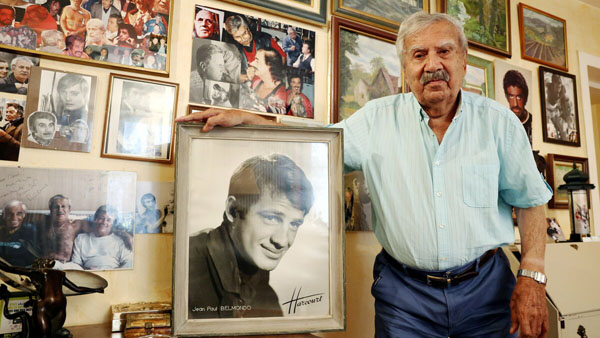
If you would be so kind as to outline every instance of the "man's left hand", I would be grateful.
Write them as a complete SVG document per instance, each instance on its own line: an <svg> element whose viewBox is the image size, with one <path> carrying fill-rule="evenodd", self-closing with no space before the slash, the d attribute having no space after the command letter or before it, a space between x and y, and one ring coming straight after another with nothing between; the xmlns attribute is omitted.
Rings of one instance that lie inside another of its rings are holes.
<svg viewBox="0 0 600 338"><path fill-rule="evenodd" d="M511 315L511 326L510 333L512 334L519 330L519 338L541 338L545 337L549 327L548 313L546 304L545 291L545 286L536 282L532 279L527 277L519 277L512 295L510 303Z"/></svg>

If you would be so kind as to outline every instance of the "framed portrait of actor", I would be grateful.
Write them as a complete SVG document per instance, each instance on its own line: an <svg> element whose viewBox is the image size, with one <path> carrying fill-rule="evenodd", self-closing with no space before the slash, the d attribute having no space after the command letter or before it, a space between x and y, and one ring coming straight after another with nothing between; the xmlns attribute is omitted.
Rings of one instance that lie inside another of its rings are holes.
<svg viewBox="0 0 600 338"><path fill-rule="evenodd" d="M242 5L262 11L278 15L282 15L291 19L303 21L310 24L322 26L326 24L327 20L327 2L330 0L236 0L225 0L239 5Z"/></svg>
<svg viewBox="0 0 600 338"><path fill-rule="evenodd" d="M106 116L104 128L101 156L106 157L166 163L172 163L172 158L174 131L174 119L176 111L179 84L139 78L116 74L111 74Z"/></svg>
<svg viewBox="0 0 600 338"><path fill-rule="evenodd" d="M33 67L31 73L31 82L28 93L28 104L26 108L25 125L25 132L27 137L23 139L23 146L34 148L89 152L91 148L93 125L93 114L95 105L96 77L84 74L60 71L46 68Z"/></svg>
<svg viewBox="0 0 600 338"><path fill-rule="evenodd" d="M568 56L567 43L566 20L519 2L518 7L521 54L521 58L559 69L564 71L568 71Z"/></svg>
<svg viewBox="0 0 600 338"><path fill-rule="evenodd" d="M47 0L43 4L39 2L11 1L0 4L2 19L0 26L0 47L68 62L85 63L97 66L163 74L169 74L169 58L173 0L149 0L127 1L123 0L85 1Z"/></svg>
<svg viewBox="0 0 600 338"><path fill-rule="evenodd" d="M463 26L470 46L478 48L491 53L511 58L510 0L494 0L490 1L478 0L441 0L441 11L446 13L457 19Z"/></svg>
<svg viewBox="0 0 600 338"><path fill-rule="evenodd" d="M562 177L573 169L573 164L581 171L589 174L588 163L588 159L579 157L556 154L549 153L546 158L547 162L547 181L554 193L548 204L548 208L561 209L568 209L568 192L564 190L558 190L558 187L566 183Z"/></svg>
<svg viewBox="0 0 600 338"><path fill-rule="evenodd" d="M397 56L395 45L396 35L389 32L343 18L333 17L332 22L332 77L333 81L331 106L332 104L331 122L336 123L349 117L353 114L370 100L402 92L402 71Z"/></svg>
<svg viewBox="0 0 600 338"><path fill-rule="evenodd" d="M375 26L397 33L400 23L410 15L420 11L424 11L429 12L429 0L380 0L376 1L354 0L332 0L332 14L345 17L357 21L359 21L370 26Z"/></svg>
<svg viewBox="0 0 600 338"><path fill-rule="evenodd" d="M544 142L561 144L571 146L580 147L580 134L579 119L576 88L576 79L575 75L559 71L551 68L539 66L539 82L541 99L543 138Z"/></svg>
<svg viewBox="0 0 600 338"><path fill-rule="evenodd" d="M342 183L342 150L341 129L284 127L280 128L247 126L215 129L209 133L202 133L200 124L178 124L177 135L175 235L173 311L173 332L179 336L293 333L344 329Z"/></svg>

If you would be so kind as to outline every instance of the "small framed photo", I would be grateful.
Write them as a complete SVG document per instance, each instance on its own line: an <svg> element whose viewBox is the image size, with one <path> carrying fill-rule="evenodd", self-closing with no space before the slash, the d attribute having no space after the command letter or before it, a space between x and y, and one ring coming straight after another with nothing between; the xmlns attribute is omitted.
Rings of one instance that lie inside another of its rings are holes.
<svg viewBox="0 0 600 338"><path fill-rule="evenodd" d="M547 181L553 190L554 192L553 196L548 203L548 208L561 209L568 209L568 193L564 190L558 190L559 186L566 183L563 178L565 174L572 170L574 163L581 172L588 173L588 159L584 158L555 154L547 154Z"/></svg>
<svg viewBox="0 0 600 338"><path fill-rule="evenodd" d="M477 48L499 55L511 58L510 0L491 1L477 0L441 0L441 12L444 12L457 19L463 26L470 45Z"/></svg>
<svg viewBox="0 0 600 338"><path fill-rule="evenodd" d="M467 55L467 70L463 82L462 89L468 91L493 99L495 95L494 86L494 74L492 62L472 55Z"/></svg>
<svg viewBox="0 0 600 338"><path fill-rule="evenodd" d="M519 26L521 53L521 58L566 71L568 71L568 60L566 22L565 20L522 3L518 3Z"/></svg>
<svg viewBox="0 0 600 338"><path fill-rule="evenodd" d="M566 241L564 234L560 225L555 218L546 218L547 224L548 224L547 233L550 238L551 239L556 242L565 241Z"/></svg>
<svg viewBox="0 0 600 338"><path fill-rule="evenodd" d="M96 77L90 75L60 71L46 68L32 67L25 118L25 132L27 137L22 139L22 143L25 147L85 152L90 152L93 128L96 86Z"/></svg>
<svg viewBox="0 0 600 338"><path fill-rule="evenodd" d="M327 20L327 2L330 0L225 0L234 3L237 5L242 5L262 11L271 13L277 15L281 15L294 20L303 21L310 24L322 26L326 24Z"/></svg>
<svg viewBox="0 0 600 338"><path fill-rule="evenodd" d="M342 137L340 129L295 127L249 126L215 129L209 133L202 133L200 124L179 124L177 131L175 238L174 256L173 331L176 336L204 336L254 334L274 334L340 330L344 328L344 303L342 161Z"/></svg>
<svg viewBox="0 0 600 338"><path fill-rule="evenodd" d="M341 16L373 26L385 29L389 31L397 32L400 24L403 21L409 16L417 12L422 11L429 12L429 1L400 0L388 1L341 0L332 0L332 14Z"/></svg>
<svg viewBox="0 0 600 338"><path fill-rule="evenodd" d="M179 84L139 78L116 74L111 74L108 103L103 138L102 157L106 157L167 163L172 163L172 158L174 131L174 119L176 111Z"/></svg>
<svg viewBox="0 0 600 338"><path fill-rule="evenodd" d="M544 142L561 144L571 146L580 147L580 133L576 86L576 77L574 75L541 66L539 68L539 75L542 115L543 138Z"/></svg>

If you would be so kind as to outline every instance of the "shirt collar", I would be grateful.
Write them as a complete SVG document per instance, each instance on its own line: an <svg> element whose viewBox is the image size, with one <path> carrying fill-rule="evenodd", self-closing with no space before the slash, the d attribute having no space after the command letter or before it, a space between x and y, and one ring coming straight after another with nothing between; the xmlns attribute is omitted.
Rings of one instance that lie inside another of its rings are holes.
<svg viewBox="0 0 600 338"><path fill-rule="evenodd" d="M458 94L458 99L459 101L455 116L453 117L453 121L457 119L461 116L463 101L462 89L461 89ZM415 100L421 119L421 121L428 122L429 118L429 117L422 107L419 103L413 93L414 102Z"/></svg>

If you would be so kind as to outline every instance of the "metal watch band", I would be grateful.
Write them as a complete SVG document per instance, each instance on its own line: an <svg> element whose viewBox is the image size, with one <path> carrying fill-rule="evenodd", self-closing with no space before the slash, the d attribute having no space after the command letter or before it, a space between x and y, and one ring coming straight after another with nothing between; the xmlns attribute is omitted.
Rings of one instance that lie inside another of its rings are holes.
<svg viewBox="0 0 600 338"><path fill-rule="evenodd" d="M522 276L524 276L532 279L541 284L545 285L547 283L547 279L545 275L546 274L540 273L542 272L533 271L525 269L519 269L517 275L517 277Z"/></svg>

